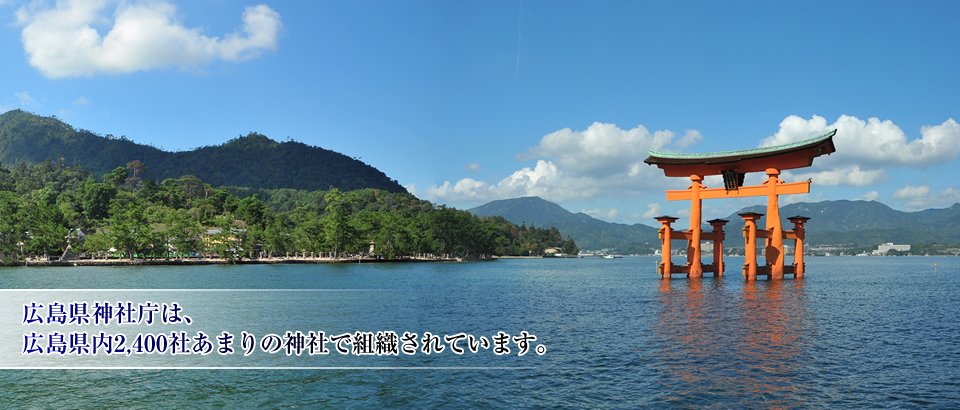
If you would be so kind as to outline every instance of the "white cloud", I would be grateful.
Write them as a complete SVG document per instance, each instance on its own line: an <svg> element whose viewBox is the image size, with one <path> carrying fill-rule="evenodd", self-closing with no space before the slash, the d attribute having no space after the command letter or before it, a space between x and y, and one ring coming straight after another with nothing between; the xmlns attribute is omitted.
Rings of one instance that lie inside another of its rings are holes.
<svg viewBox="0 0 960 410"><path fill-rule="evenodd" d="M403 187L407 190L407 192L415 196L419 196L420 192L416 189L416 184L410 184Z"/></svg>
<svg viewBox="0 0 960 410"><path fill-rule="evenodd" d="M788 204L803 202L812 202L809 193L804 194L782 195L778 197L778 204L781 206L790 205Z"/></svg>
<svg viewBox="0 0 960 410"><path fill-rule="evenodd" d="M186 28L176 20L176 6L163 1L133 3L122 1L117 5L112 20L100 13L112 0L59 0L55 7L37 10L34 5L21 7L16 14L19 25L23 25L22 40L29 63L50 78L91 76L97 73L124 73L168 67L195 69L205 66L214 60L240 61L258 57L263 50L275 50L282 26L279 14L265 5L246 7L243 13L241 32L227 34L222 38L205 36L199 28ZM103 36L92 26L111 25L109 31Z"/></svg>
<svg viewBox="0 0 960 410"><path fill-rule="evenodd" d="M638 217L644 220L653 218L657 216L662 216L662 208L659 203L652 203L647 205L648 210Z"/></svg>
<svg viewBox="0 0 960 410"><path fill-rule="evenodd" d="M597 209L589 210L583 209L581 212L586 214L594 218L606 221L615 221L619 218L620 214L619 210L615 209Z"/></svg>
<svg viewBox="0 0 960 410"><path fill-rule="evenodd" d="M547 197L557 200L558 196L569 199L570 192L564 190L562 186L556 186L555 182L561 179L562 172L551 162L540 160L534 169L527 167L515 172L495 185L470 178L464 178L452 185L449 181L440 186L435 185L427 190L426 194L428 199L442 199L453 202L484 202L497 199L527 196L538 196Z"/></svg>
<svg viewBox="0 0 960 410"><path fill-rule="evenodd" d="M91 101L82 96L73 102L74 105L85 106L91 104Z"/></svg>
<svg viewBox="0 0 960 410"><path fill-rule="evenodd" d="M918 187L909 184L903 188L896 190L891 196L892 199L900 201L904 208L911 211L927 209L938 206L948 206L960 201L960 192L953 188L948 188L937 193L933 193L929 186L922 185Z"/></svg>
<svg viewBox="0 0 960 410"><path fill-rule="evenodd" d="M35 99L31 97L27 91L22 91L24 92L15 93L15 95L20 101L21 105L26 106L35 106L39 105Z"/></svg>
<svg viewBox="0 0 960 410"><path fill-rule="evenodd" d="M699 131L693 130L688 130L683 137L675 143L678 147L682 148L686 148L690 146L703 140L703 137Z"/></svg>
<svg viewBox="0 0 960 410"><path fill-rule="evenodd" d="M866 201L875 201L879 202L882 199L880 195L877 191L870 191L862 196L855 199L853 200Z"/></svg>
<svg viewBox="0 0 960 410"><path fill-rule="evenodd" d="M642 125L629 130L623 130L613 124L595 122L583 131L574 131L568 128L562 129L543 137L537 146L529 149L526 154L518 154L517 158L521 160L536 158L550 158L565 170L578 175L591 176L601 176L626 172L636 166L644 168L649 167L641 161L647 157L647 149L659 150L668 145L675 136L674 131L662 130L651 133ZM686 136L680 139L689 143L697 138ZM688 135L692 133L699 135L697 131L688 131Z"/></svg>
<svg viewBox="0 0 960 410"><path fill-rule="evenodd" d="M960 154L960 125L951 118L938 126L925 126L920 129L921 138L909 140L906 134L890 120L882 121L874 117L864 121L852 116L842 115L835 123L828 125L824 117L814 116L808 121L797 116L787 117L780 125L780 129L776 134L761 141L760 147L777 145L799 141L837 129L834 139L837 152L827 157L818 158L811 169L803 169L784 174L797 179L813 178L815 184L824 185L869 186L889 180L885 167L926 168L933 165L953 160Z"/></svg>
<svg viewBox="0 0 960 410"><path fill-rule="evenodd" d="M786 171L781 178L789 182L800 181L808 179L812 179L812 184L824 186L856 186L860 187L873 185L887 181L890 177L884 169L878 169L864 170L858 165L850 165L834 169L816 172L808 172Z"/></svg>
<svg viewBox="0 0 960 410"><path fill-rule="evenodd" d="M439 186L435 185L426 191L426 197L431 200L445 202L478 202L526 196L539 196L550 201L561 202L611 196L637 195L645 191L662 189L675 183L663 177L659 169L641 162L648 157L647 149L662 150L669 145L676 135L670 130L651 133L641 125L626 131L613 124L594 123L583 131L576 131L566 128L544 136L538 145L517 156L519 160L539 158L534 168L526 167L495 183L466 178L454 183L448 181ZM696 130L689 130L677 145L691 144L702 138Z"/></svg>
<svg viewBox="0 0 960 410"><path fill-rule="evenodd" d="M481 171L481 167L479 163L473 162L475 163L468 164L466 167L467 170L474 173L480 173Z"/></svg>
<svg viewBox="0 0 960 410"><path fill-rule="evenodd" d="M931 189L927 186L923 186L915 187L909 183L906 187L896 190L890 198L898 200L922 197L930 195Z"/></svg>

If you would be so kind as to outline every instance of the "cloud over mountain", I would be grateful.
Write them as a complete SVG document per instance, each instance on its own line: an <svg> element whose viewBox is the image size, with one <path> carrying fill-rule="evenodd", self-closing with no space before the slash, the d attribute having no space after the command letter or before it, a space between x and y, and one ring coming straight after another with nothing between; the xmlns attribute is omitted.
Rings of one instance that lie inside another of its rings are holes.
<svg viewBox="0 0 960 410"><path fill-rule="evenodd" d="M923 185L916 187L908 183L904 188L898 189L891 195L891 199L899 201L908 210L920 210L938 206L948 206L955 203L960 202L960 191L952 187L935 193L929 186Z"/></svg>
<svg viewBox="0 0 960 410"><path fill-rule="evenodd" d="M561 202L594 198L603 196L636 194L647 189L660 189L668 183L664 178L656 178L660 171L642 162L648 156L647 149L683 148L702 140L700 133L691 129L678 139L675 131L661 130L652 133L641 125L625 131L616 125L596 122L581 132L565 128L544 136L538 145L516 156L519 161L537 159L534 167L524 167L495 184L466 177L454 183L448 181L427 189L425 193L428 199L455 202L481 202L499 199L526 196L538 196L551 201Z"/></svg>
<svg viewBox="0 0 960 410"><path fill-rule="evenodd" d="M642 162L647 156L647 150L676 151L690 147L704 138L697 130L687 130L681 138L670 129L651 132L641 125L625 131L616 125L596 122L581 132L565 128L541 137L539 144L515 156L520 161L537 159L533 167L524 167L498 182L493 183L471 178L435 185L422 192L432 201L476 203L506 198L537 196L559 203L635 195L677 188L678 179L664 178L660 170ZM891 180L886 169L901 167L922 169L936 164L954 160L960 153L960 126L952 118L939 125L922 127L919 138L910 140L904 132L890 120L882 121L876 118L861 120L856 117L844 115L830 125L824 117L815 116L808 120L792 115L783 120L777 133L760 141L759 146L764 147L800 141L838 128L834 141L838 152L817 159L812 167L783 172L785 179L801 181L811 177L818 186L871 186ZM925 204L940 204L951 199L953 192L923 195L919 192L905 191L891 198L900 201L910 210ZM762 175L750 175L750 184L759 183ZM708 186L719 185L719 177L711 177Z"/></svg>

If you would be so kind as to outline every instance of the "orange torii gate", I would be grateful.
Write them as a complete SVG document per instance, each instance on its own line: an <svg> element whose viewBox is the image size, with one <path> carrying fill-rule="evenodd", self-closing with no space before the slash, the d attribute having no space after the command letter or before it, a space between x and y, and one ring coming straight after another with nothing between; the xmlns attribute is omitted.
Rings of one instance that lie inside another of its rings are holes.
<svg viewBox="0 0 960 410"><path fill-rule="evenodd" d="M767 229L756 229L756 221L764 214L754 213L739 214L745 220L746 260L743 269L747 280L755 280L757 275L767 275L773 279L782 279L785 274L793 274L798 278L802 277L804 269L802 252L804 235L803 225L809 218L797 216L788 219L794 223L794 230L783 231L779 214L778 195L810 193L810 181L786 183L778 178L782 170L812 166L814 158L836 152L832 139L836 129L820 136L795 143L756 149L699 154L665 153L648 150L650 156L643 162L663 169L666 177L689 177L692 183L686 190L667 190L667 200L691 200L690 227L687 231L673 231L669 226L679 218L668 216L655 217L661 224L662 260L657 271L667 280L674 273L684 273L691 277L702 277L703 272L714 272L715 276L723 275L722 244L725 235L721 227L729 221L719 220L708 221L713 227L713 232L701 232L701 208L703 199L767 196ZM670 240L686 240L688 262L684 265L672 265ZM794 266L784 266L783 239L797 240ZM705 266L701 262L701 240L712 240L714 244L714 264ZM743 186L745 173L764 172L769 178L759 186ZM723 175L724 187L708 189L701 183L706 175ZM765 239L766 266L757 266L756 241L759 237Z"/></svg>

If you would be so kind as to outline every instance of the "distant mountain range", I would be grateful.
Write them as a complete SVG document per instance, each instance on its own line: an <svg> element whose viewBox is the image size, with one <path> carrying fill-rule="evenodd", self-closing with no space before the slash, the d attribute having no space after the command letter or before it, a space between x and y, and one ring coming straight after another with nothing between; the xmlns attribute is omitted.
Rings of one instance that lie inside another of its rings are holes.
<svg viewBox="0 0 960 410"><path fill-rule="evenodd" d="M494 201L469 210L480 217L489 216L501 216L516 224L524 223L528 226L547 227L557 227L563 236L568 236L574 240L579 248L586 250L617 249L622 253L647 253L659 247L656 228L641 224L628 225L612 223L599 220L583 213L573 213L556 204L537 197L524 197L520 198Z"/></svg>
<svg viewBox="0 0 960 410"><path fill-rule="evenodd" d="M780 213L784 229L792 229L793 224L787 221L788 217L799 215L812 218L806 225L807 243L811 245L846 244L859 247L874 246L888 242L903 244L933 243L948 244L960 244L960 203L944 209L932 209L916 212L897 211L879 202L838 200L809 203L798 203L781 206ZM642 224L625 225L602 221L581 213L573 213L553 203L537 197L520 198L494 201L469 210L479 216L502 216L511 222L536 226L555 226L564 235L573 238L579 247L586 250L615 249L622 253L644 253L660 247L656 229ZM742 209L722 219L730 221L724 228L729 240L735 241L729 246L743 245L739 238L744 224L738 213L749 212L767 213L765 204ZM758 226L766 227L765 219L761 219ZM705 231L711 228L704 222Z"/></svg>
<svg viewBox="0 0 960 410"><path fill-rule="evenodd" d="M793 225L786 218L798 215L812 218L805 224L808 242L812 245L825 244L848 244L856 246L873 246L884 243L908 244L929 243L952 244L960 243L960 202L944 209L931 209L915 212L906 212L895 210L877 201L860 201L839 200L811 203L796 203L780 207L781 220L785 229L792 229ZM732 221L723 229L727 232L740 232L744 224L742 218L736 214L751 211L766 214L766 205L758 205L742 209L722 219ZM757 226L766 227L765 216Z"/></svg>
<svg viewBox="0 0 960 410"><path fill-rule="evenodd" d="M16 166L19 162L36 163L63 158L68 166L77 161L87 170L99 176L136 159L142 162L149 168L145 176L160 182L164 179L192 175L214 186L235 186L270 189L285 188L312 190L324 190L335 187L345 191L366 188L372 188L401 193L406 191L396 180L392 180L379 170L358 160L333 151L297 142L278 142L257 133L253 133L233 139L221 145L201 147L191 151L167 152L148 145L134 143L125 137L103 136L87 130L76 129L54 117L44 117L20 110L12 110L0 115L0 163L7 167Z"/></svg>

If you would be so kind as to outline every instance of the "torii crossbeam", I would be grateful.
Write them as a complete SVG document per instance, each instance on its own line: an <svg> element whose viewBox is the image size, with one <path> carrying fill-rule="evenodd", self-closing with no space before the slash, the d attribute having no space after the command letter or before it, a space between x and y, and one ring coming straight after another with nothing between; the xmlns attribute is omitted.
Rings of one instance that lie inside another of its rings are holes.
<svg viewBox="0 0 960 410"><path fill-rule="evenodd" d="M699 154L666 153L649 150L650 156L644 162L650 165L657 165L669 177L689 177L693 184L686 190L667 190L667 200L691 200L690 230L674 233L669 227L677 218L665 216L655 218L662 223L661 232L663 259L658 271L668 280L673 273L685 273L690 277L701 277L705 270L721 277L723 272L722 254L723 226L727 221L719 220L709 221L715 230L711 233L701 233L701 208L703 199L767 196L767 230L758 230L755 223L763 214L749 213L740 215L746 222L744 230L747 250L744 274L748 280L755 280L757 275L768 275L773 279L781 279L785 273L802 277L804 269L802 258L803 225L809 218L798 216L789 219L796 225L793 231L784 231L781 225L778 202L778 195L810 193L810 181L786 183L778 178L780 171L811 166L814 158L836 152L832 138L836 134L835 130L820 136L794 143L756 149ZM673 265L670 257L672 239L688 240L688 264L680 266ZM793 239L798 241L794 266L784 267L783 239ZM714 265L701 264L701 240L713 240L715 244ZM769 177L761 186L743 186L744 175L751 172L763 172ZM754 242L755 238L765 238L766 266L757 267ZM724 187L707 189L701 182L707 175L723 175Z"/></svg>

